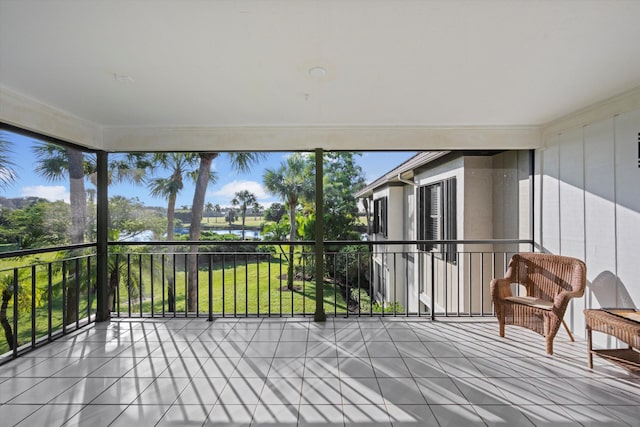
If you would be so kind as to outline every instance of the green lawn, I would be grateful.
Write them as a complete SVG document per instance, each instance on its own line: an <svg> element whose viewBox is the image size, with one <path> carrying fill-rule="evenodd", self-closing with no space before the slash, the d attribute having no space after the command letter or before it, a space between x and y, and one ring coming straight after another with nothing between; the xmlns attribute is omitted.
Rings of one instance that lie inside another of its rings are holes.
<svg viewBox="0 0 640 427"><path fill-rule="evenodd" d="M203 217L201 224L206 227L219 228L229 228L229 223L222 217ZM252 215L246 217L245 222L245 227L259 228L264 221L264 219L260 216L255 217ZM241 218L237 218L232 224L233 224L231 228L238 229L242 227L242 222Z"/></svg>
<svg viewBox="0 0 640 427"><path fill-rule="evenodd" d="M248 260L240 254L235 269L232 263L213 265L211 276L212 309L215 315L265 315L313 314L315 310L315 299L316 285L314 281L294 281L294 292L286 290L286 263L280 264L277 260L256 262L255 256L250 256ZM339 287L337 293L334 284L324 283L324 296L325 312L346 312L345 301ZM198 312L208 314L209 304L209 270L201 268L199 272L198 301ZM176 312L184 316L185 310L185 298L187 285L184 272L179 270L176 274ZM163 287L157 271L154 275L153 298L153 313L162 313L162 303ZM151 276L142 285L143 300L142 305L142 313L150 313L152 308L151 293ZM125 284L120 285L120 302L119 307L122 314L129 314L129 299ZM131 313L140 313L140 297L136 290L132 292ZM164 295L166 301L168 292L165 284ZM169 309L165 301L165 311Z"/></svg>
<svg viewBox="0 0 640 427"><path fill-rule="evenodd" d="M32 321L32 308L35 301L35 337L39 338L47 335L49 326L48 270L46 265L37 265L36 270L36 293L32 293L31 268L21 269L22 274L19 280L20 286L18 300L18 345L28 344L31 340L33 326ZM51 300L51 329L54 331L62 329L62 322L63 293L60 273L54 273L52 277ZM95 299L89 302L86 283L79 283L80 290L79 305L79 319L87 317L89 304L93 305L90 312L95 313ZM5 338L4 330L0 330L0 355L10 350ZM7 313L7 319L13 331L13 316L14 298L8 302ZM7 276L13 278L13 270L0 272L0 278L4 281ZM76 282L70 277L67 282L67 287L76 287ZM18 262L16 261L14 267L25 264L25 260L23 259ZM7 263L3 263L3 267L7 267ZM43 254L40 259L45 256L50 254Z"/></svg>
<svg viewBox="0 0 640 427"><path fill-rule="evenodd" d="M259 260L255 254L240 254L235 257L235 267L231 256L227 256L227 261L223 266L221 262L211 264L211 275L206 264L199 269L198 304L197 311L205 317L209 309L209 283L211 278L212 311L215 316L261 316L313 315L315 308L316 281L294 280L295 291L291 292L286 287L287 263L275 257L268 259L262 254ZM138 315L142 312L145 316L153 313L159 317L163 312L163 294L165 316L173 316L169 313L167 281L171 268L165 265L165 279L163 287L159 254L154 255L155 271L151 272L149 268L150 256L132 257L131 269L134 275L141 270L136 260L143 259L142 280L142 299L136 285L131 287L131 299L128 290L126 273L121 279L119 289L120 302L117 307L121 316ZM31 268L21 269L19 298L18 337L19 346L31 342L32 322L32 304L35 300L35 337L46 337L49 324L49 300L47 291L48 275L47 263L36 267L36 292L32 296L31 283ZM54 269L52 278L51 307L51 325L53 330L60 330L62 326L63 293L61 272ZM347 313L344 290L332 283L324 282L324 309L327 314ZM184 269L176 267L176 317L185 316L186 283ZM83 280L80 284L79 318L87 317L88 307L91 303L91 312L95 314L95 298L87 294L87 283ZM352 295L357 298L357 292L361 295L364 313L368 312L368 296L352 289ZM7 306L7 319L13 329L13 297ZM0 355L10 350L2 332L0 338ZM13 278L13 269L3 271L1 277ZM67 280L67 287L75 287L75 281L70 276ZM28 262L23 259L15 265L23 265ZM11 262L5 260L3 267L9 267ZM152 295L152 277L153 281L153 300ZM95 275L95 263L92 271ZM377 307L372 311L379 311Z"/></svg>

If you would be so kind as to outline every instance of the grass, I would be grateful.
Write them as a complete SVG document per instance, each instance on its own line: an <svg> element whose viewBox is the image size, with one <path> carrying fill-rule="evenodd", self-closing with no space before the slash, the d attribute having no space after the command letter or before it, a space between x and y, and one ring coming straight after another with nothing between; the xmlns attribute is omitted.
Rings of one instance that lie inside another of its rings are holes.
<svg viewBox="0 0 640 427"><path fill-rule="evenodd" d="M48 285L48 273L46 265L38 265L36 269L36 293L32 291L30 268L28 276L20 277L18 326L18 346L30 343L32 335L33 329L37 339L48 335L49 325L49 302L47 293ZM63 294L60 274L56 274L52 279L51 300L51 327L52 331L62 330L63 321ZM89 302L85 283L80 283L79 319L86 317L89 304L92 306L91 311L95 314L95 299ZM5 338L4 329L0 335L0 355L10 350ZM9 302L7 309L7 318L13 330L13 312L14 302L13 298ZM2 279L8 274L13 275L12 269L1 274ZM75 286L75 281L69 279L66 286ZM35 301L35 307L34 316L32 316L32 308ZM24 265L24 260L20 260L20 265ZM31 322L35 320L35 329Z"/></svg>
<svg viewBox="0 0 640 427"><path fill-rule="evenodd" d="M209 227L213 228L222 229L231 228L238 229L242 227L242 222L241 218L237 218L230 227L229 224L223 217L203 217L201 224L205 227L209 228ZM264 220L261 216L255 217L252 215L245 218L245 226L254 229L259 229Z"/></svg>
<svg viewBox="0 0 640 427"><path fill-rule="evenodd" d="M315 309L316 281L294 280L294 291L289 291L286 287L287 262L277 257L266 258L265 254L239 254L235 256L227 255L225 263L219 262L212 263L211 268L202 264L198 274L197 311L201 316L206 316L209 309L209 296L211 295L212 311L215 316L264 316L313 315ZM165 266L164 285L162 271L157 269L161 263L159 254L154 255L154 272L150 270L150 254L132 257L131 269L134 275L141 270L138 262L142 262L142 299L137 285L127 287L127 277L123 275L118 289L119 303L116 308L121 316L149 314L172 316L168 311L168 277L172 274L170 266ZM19 298L18 337L19 346L31 342L32 322L32 305L35 297L35 334L37 338L46 336L49 326L48 275L47 264L36 266L36 293L31 292L31 267L21 269ZM324 299L324 309L327 314L347 314L347 306L343 288L325 281L323 285ZM60 271L54 271L52 279L51 324L53 331L62 329L62 309L63 305L62 278ZM183 266L176 266L175 285L175 316L185 316L187 285ZM374 312L403 312L402 307L390 305L384 308L375 303L371 306L368 294L363 289L350 289L352 301L360 301L361 313ZM80 286L79 317L84 318L91 303L91 312L95 314L95 300L88 301L87 285L85 280ZM43 254L39 259L3 260L3 268L20 266L36 261L44 261L44 256L54 258L54 254ZM0 337L0 355L10 350L3 333ZM13 297L7 309L7 318L13 329ZM6 276L13 277L13 269L0 273L0 278ZM67 286L75 286L75 280L68 278Z"/></svg>
<svg viewBox="0 0 640 427"><path fill-rule="evenodd" d="M247 257L240 255L235 266L231 263L213 265L210 276L208 269L200 269L198 279L198 303L197 312L208 313L209 301L209 276L211 280L212 310L215 315L270 315L313 314L315 310L315 302L316 282L294 280L294 292L286 290L286 263L280 264L277 260L265 261L257 261L254 254ZM325 312L346 312L345 300L338 287L326 282L323 287ZM153 313L162 313L164 296L164 310L168 310L167 303L168 288L163 289L160 277L154 272L153 299ZM185 298L187 285L184 271L176 272L176 312L185 314ZM150 313L152 308L151 293L151 275L146 284L143 282L142 313ZM130 306L126 287L123 283L120 288L120 300L119 309L123 314L128 315ZM140 313L140 296L134 289L131 300L131 313Z"/></svg>

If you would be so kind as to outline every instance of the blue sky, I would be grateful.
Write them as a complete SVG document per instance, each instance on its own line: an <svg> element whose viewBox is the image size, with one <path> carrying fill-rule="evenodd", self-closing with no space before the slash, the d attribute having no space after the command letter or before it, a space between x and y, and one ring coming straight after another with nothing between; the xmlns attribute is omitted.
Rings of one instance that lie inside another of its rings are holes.
<svg viewBox="0 0 640 427"><path fill-rule="evenodd" d="M258 197L258 202L266 206L279 200L267 192L262 183L262 176L266 168L275 169L291 153L274 152L266 154L266 159L248 173L238 173L230 167L227 154L223 154L214 160L214 170L218 177L216 184L209 184L205 202L229 206L235 192L247 189ZM20 135L3 132L3 138L12 142L9 156L16 165L17 181L8 188L0 189L0 196L11 198L16 197L37 196L53 200L64 200L68 202L68 181L47 182L33 172L36 161L32 151L34 140ZM367 183L377 178L412 156L415 152L365 152L357 160L365 172ZM131 198L136 197L148 206L165 206L165 200L151 197L146 187L129 184L116 184L109 187L109 196L120 195ZM176 206L180 207L184 205L191 206L194 186L192 182L187 181L182 191L178 196ZM167 176L163 171L157 171L156 176ZM88 182L87 188L94 187Z"/></svg>

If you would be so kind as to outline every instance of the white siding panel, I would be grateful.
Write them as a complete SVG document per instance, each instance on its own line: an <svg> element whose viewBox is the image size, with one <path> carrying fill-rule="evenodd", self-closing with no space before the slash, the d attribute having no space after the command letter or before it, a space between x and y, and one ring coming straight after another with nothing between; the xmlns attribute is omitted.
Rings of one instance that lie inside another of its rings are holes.
<svg viewBox="0 0 640 427"><path fill-rule="evenodd" d="M540 250L542 246L542 184L543 180L542 177L543 173L542 166L544 162L544 150L535 150L534 169L534 175L533 179L534 183L534 207L533 205L534 213L534 233L532 237L534 241L534 246L536 251Z"/></svg>
<svg viewBox="0 0 640 427"><path fill-rule="evenodd" d="M584 260L584 188L583 177L584 169L583 156L583 131L581 127L565 133L559 137L559 180L560 220L560 246L562 255L569 256ZM571 301L564 318L572 330L584 330L584 318L582 314L584 307L584 299Z"/></svg>
<svg viewBox="0 0 640 427"><path fill-rule="evenodd" d="M522 239L533 239L530 232L531 224L531 194L530 171L530 152L522 150L518 152L518 206L517 208L519 216L518 221L518 233L517 238ZM525 251L530 251L530 245L521 245L520 250Z"/></svg>
<svg viewBox="0 0 640 427"><path fill-rule="evenodd" d="M614 157L614 127L612 118L584 127L585 169L585 241L586 245L585 260L587 267L588 292L586 296L586 303L589 308L607 307L616 306L616 271L615 196Z"/></svg>
<svg viewBox="0 0 640 427"><path fill-rule="evenodd" d="M640 240L640 169L638 165L638 136L640 132L640 109L617 116L615 120L615 168L617 233L618 277L619 282L617 306L640 306L640 252L639 248Z"/></svg>
<svg viewBox="0 0 640 427"><path fill-rule="evenodd" d="M583 131L581 127L572 131L560 135L559 156L559 184L561 248L561 254L584 260L584 190L583 175L584 171L583 156Z"/></svg>
<svg viewBox="0 0 640 427"><path fill-rule="evenodd" d="M542 170L542 249L546 252L560 254L560 221L559 178L559 147L556 145L552 145L544 150ZM554 143L557 144L559 138L555 137Z"/></svg>

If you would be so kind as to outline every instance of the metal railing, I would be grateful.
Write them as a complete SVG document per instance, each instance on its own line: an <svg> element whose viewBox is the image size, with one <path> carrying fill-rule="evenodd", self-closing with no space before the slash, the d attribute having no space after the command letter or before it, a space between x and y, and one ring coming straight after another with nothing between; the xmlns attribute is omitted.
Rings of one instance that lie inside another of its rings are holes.
<svg viewBox="0 0 640 427"><path fill-rule="evenodd" d="M0 259L6 264L15 264L0 270L0 321L2 328L0 339L0 363L26 352L33 350L39 346L94 322L96 305L96 259L93 243L35 250L18 251L0 254Z"/></svg>
<svg viewBox="0 0 640 427"><path fill-rule="evenodd" d="M109 306L113 317L200 317L212 320L217 317L259 317L314 316L316 288L314 242L294 242L293 280L288 282L288 242L252 241L178 242L110 242L107 260ZM491 278L504 272L512 254L521 250L533 250L533 242L526 240L412 241L324 241L323 307L326 314L336 316L415 316L433 319L442 316L493 316L493 309L488 289ZM60 248L0 255L2 259L58 253L58 258L46 260L42 259L0 271L3 299L0 315L5 336L0 338L0 358L12 358L94 321L96 308L96 258L94 244ZM444 249L439 252L419 250L426 244ZM77 254L81 250L93 252Z"/></svg>

